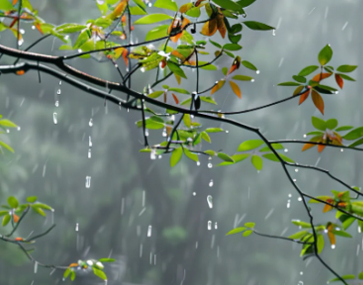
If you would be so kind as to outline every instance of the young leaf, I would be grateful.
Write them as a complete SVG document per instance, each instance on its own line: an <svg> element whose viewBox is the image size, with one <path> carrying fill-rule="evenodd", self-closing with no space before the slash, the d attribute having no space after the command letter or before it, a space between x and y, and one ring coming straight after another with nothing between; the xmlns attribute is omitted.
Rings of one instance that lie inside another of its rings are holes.
<svg viewBox="0 0 363 285"><path fill-rule="evenodd" d="M266 24L254 21L245 21L241 23L245 24L248 28L249 28L253 30L272 30L275 28Z"/></svg>
<svg viewBox="0 0 363 285"><path fill-rule="evenodd" d="M323 66L327 64L331 59L333 54L333 52L330 46L331 45L327 45L319 52L318 57L318 59L319 63Z"/></svg>
<svg viewBox="0 0 363 285"><path fill-rule="evenodd" d="M167 9L176 12L178 11L178 7L174 0L157 0L154 4L153 6L159 8Z"/></svg>
<svg viewBox="0 0 363 285"><path fill-rule="evenodd" d="M320 112L324 115L324 102L320 94L313 89L312 92L312 99L314 103L314 105L318 108Z"/></svg>
<svg viewBox="0 0 363 285"><path fill-rule="evenodd" d="M245 141L239 145L237 151L247 151L260 147L260 146L265 143L261 140L259 139L255 139L257 140L251 140Z"/></svg>
<svg viewBox="0 0 363 285"><path fill-rule="evenodd" d="M347 73L354 71L357 67L356 65L342 65L338 67L337 70L338 72L342 72Z"/></svg>
<svg viewBox="0 0 363 285"><path fill-rule="evenodd" d="M241 99L242 94L240 89L238 85L234 82L233 81L229 81L230 87L231 85L232 90L237 96L237 97Z"/></svg>
<svg viewBox="0 0 363 285"><path fill-rule="evenodd" d="M211 95L213 94L223 87L225 83L225 79L222 79L218 81L212 89L211 91Z"/></svg>
<svg viewBox="0 0 363 285"><path fill-rule="evenodd" d="M245 67L254 71L257 71L258 70L257 67L250 62L245 60L244 60L240 63L243 63L241 64L245 66Z"/></svg>
<svg viewBox="0 0 363 285"><path fill-rule="evenodd" d="M196 162L198 162L199 161L198 156L197 154L191 152L187 149L185 147L184 151L185 155L190 159Z"/></svg>
<svg viewBox="0 0 363 285"><path fill-rule="evenodd" d="M244 231L245 229L246 231L246 227L240 227L236 228L228 232L226 235L230 235L240 233Z"/></svg>
<svg viewBox="0 0 363 285"><path fill-rule="evenodd" d="M254 232L251 230L246 230L243 234L244 237L246 237L252 234Z"/></svg>
<svg viewBox="0 0 363 285"><path fill-rule="evenodd" d="M344 136L343 135L343 139L350 140L355 140L363 136L363 126L361 127L359 127L351 131Z"/></svg>
<svg viewBox="0 0 363 285"><path fill-rule="evenodd" d="M251 158L251 162L258 171L262 170L263 166L263 161L261 157L257 155L253 155Z"/></svg>
<svg viewBox="0 0 363 285"><path fill-rule="evenodd" d="M242 7L238 4L230 0L213 0L214 3L225 9L239 12L241 15L243 12Z"/></svg>
<svg viewBox="0 0 363 285"><path fill-rule="evenodd" d="M326 128L327 128L331 130L335 129L337 127L338 123L338 121L337 120L333 118L334 119L330 119L326 121Z"/></svg>
<svg viewBox="0 0 363 285"><path fill-rule="evenodd" d="M304 68L300 71L298 75L301 76L307 76L309 75L317 69L319 68L319 67L315 65L310 65L312 66L308 66Z"/></svg>
<svg viewBox="0 0 363 285"><path fill-rule="evenodd" d="M279 86L300 86L300 83L289 81L290 82L285 82L277 84Z"/></svg>
<svg viewBox="0 0 363 285"><path fill-rule="evenodd" d="M155 98L153 99L160 97L163 93L164 95L165 91L156 91L152 93L147 95L148 97L153 98Z"/></svg>
<svg viewBox="0 0 363 285"><path fill-rule="evenodd" d="M170 158L170 163L171 167L174 167L180 160L183 154L183 150L182 147L180 147L178 148L173 150L173 151Z"/></svg>
<svg viewBox="0 0 363 285"><path fill-rule="evenodd" d="M310 93L311 89L309 88L308 90L301 95L299 101L299 105L303 103L308 97Z"/></svg>
<svg viewBox="0 0 363 285"><path fill-rule="evenodd" d="M97 267L92 267L94 274L103 280L107 280L107 277L105 273L101 270L96 268Z"/></svg>
<svg viewBox="0 0 363 285"><path fill-rule="evenodd" d="M183 78L187 79L187 78L184 72L180 67L180 66L175 63L171 61L169 61L168 60L167 65L172 72L177 75Z"/></svg>
<svg viewBox="0 0 363 285"><path fill-rule="evenodd" d="M146 35L145 40L148 41L157 39L165 37L168 35L167 32L169 25L168 24L166 25L161 25L154 28L148 31L148 32Z"/></svg>
<svg viewBox="0 0 363 285"><path fill-rule="evenodd" d="M236 2L240 5L240 6L244 8L250 5L256 1L257 0L240 0Z"/></svg>
<svg viewBox="0 0 363 285"><path fill-rule="evenodd" d="M312 125L317 129L323 131L325 131L327 129L327 125L326 121L323 120L317 117L313 116L312 115L311 122L312 120Z"/></svg>
<svg viewBox="0 0 363 285"><path fill-rule="evenodd" d="M225 161L230 162L234 162L233 158L226 154L221 152L218 152L217 155L219 158Z"/></svg>
<svg viewBox="0 0 363 285"><path fill-rule="evenodd" d="M236 75L231 78L235 80L245 81L249 81L253 80L253 77L248 76L244 75Z"/></svg>
<svg viewBox="0 0 363 285"><path fill-rule="evenodd" d="M152 24L163 21L167 20L171 20L174 18L170 16L165 14L151 14L146 16L145 16L135 21L134 24L137 25Z"/></svg>
<svg viewBox="0 0 363 285"><path fill-rule="evenodd" d="M19 202L18 201L14 196L10 196L8 199L8 203L10 207L14 209L18 207L19 206Z"/></svg>
<svg viewBox="0 0 363 285"><path fill-rule="evenodd" d="M211 141L210 136L206 133L208 132L203 131L201 134L202 139L209 143L211 143Z"/></svg>

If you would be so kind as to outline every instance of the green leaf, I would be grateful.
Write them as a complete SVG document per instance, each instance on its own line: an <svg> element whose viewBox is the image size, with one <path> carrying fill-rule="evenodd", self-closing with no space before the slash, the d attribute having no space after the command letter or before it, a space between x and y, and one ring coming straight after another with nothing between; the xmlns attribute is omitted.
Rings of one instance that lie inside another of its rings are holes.
<svg viewBox="0 0 363 285"><path fill-rule="evenodd" d="M237 2L240 6L244 8L250 5L256 1L257 0L239 0L241 1L237 1Z"/></svg>
<svg viewBox="0 0 363 285"><path fill-rule="evenodd" d="M53 210L51 206L50 208L50 206L43 203L37 203L33 204L33 206L39 208L51 211Z"/></svg>
<svg viewBox="0 0 363 285"><path fill-rule="evenodd" d="M249 81L253 80L253 77L248 76L244 75L236 75L231 78L235 80L245 81Z"/></svg>
<svg viewBox="0 0 363 285"><path fill-rule="evenodd" d="M212 150L206 150L203 152L211 156L216 156L216 152Z"/></svg>
<svg viewBox="0 0 363 285"><path fill-rule="evenodd" d="M186 12L186 15L190 17L197 18L200 16L201 12L199 7L194 7L192 8Z"/></svg>
<svg viewBox="0 0 363 285"><path fill-rule="evenodd" d="M245 228L247 227L240 227L236 228L230 231L225 235L228 235L237 234L242 232L247 229Z"/></svg>
<svg viewBox="0 0 363 285"><path fill-rule="evenodd" d="M161 14L162 13L158 14L151 14L143 17L139 19L134 22L135 25L152 24L163 21L168 20L172 20L173 18L172 16L165 14Z"/></svg>
<svg viewBox="0 0 363 285"><path fill-rule="evenodd" d="M11 121L7 119L3 119L1 120L0 121L0 126L9 127L15 128L18 126Z"/></svg>
<svg viewBox="0 0 363 285"><path fill-rule="evenodd" d="M159 97L164 94L165 91L156 91L152 93L147 95L147 97L154 98L154 99Z"/></svg>
<svg viewBox="0 0 363 285"><path fill-rule="evenodd" d="M363 271L359 273L358 278L361 280L363 280Z"/></svg>
<svg viewBox="0 0 363 285"><path fill-rule="evenodd" d="M359 138L363 136L363 126L361 127L359 127L349 132L344 136L343 135L343 139L350 140L354 140Z"/></svg>
<svg viewBox="0 0 363 285"><path fill-rule="evenodd" d="M355 279L355 275L351 274L347 275L340 276L345 280ZM340 281L340 280L339 278L335 278L333 279L332 279L328 281L329 283L332 282L336 281Z"/></svg>
<svg viewBox="0 0 363 285"><path fill-rule="evenodd" d="M256 140L251 140L245 141L239 145L237 151L249 151L259 147L264 143L263 141L259 139L254 139Z"/></svg>
<svg viewBox="0 0 363 285"><path fill-rule="evenodd" d="M263 161L261 157L257 155L253 155L251 158L251 162L258 171L262 170L263 166Z"/></svg>
<svg viewBox="0 0 363 285"><path fill-rule="evenodd" d="M105 273L101 270L94 267L92 267L94 274L103 280L107 280L107 277Z"/></svg>
<svg viewBox="0 0 363 285"><path fill-rule="evenodd" d="M299 240L307 234L309 233L305 230L302 231L300 231L293 234L288 237L288 238L296 240Z"/></svg>
<svg viewBox="0 0 363 285"><path fill-rule="evenodd" d="M5 12L9 11L14 9L13 5L7 0L1 0L0 3L0 10L4 11Z"/></svg>
<svg viewBox="0 0 363 285"><path fill-rule="evenodd" d="M334 235L345 237L352 238L352 236L348 233L344 231L340 230L333 230L332 233L336 234Z"/></svg>
<svg viewBox="0 0 363 285"><path fill-rule="evenodd" d="M352 126L340 126L342 127L338 127L336 130L337 132L350 130L351 129L355 127Z"/></svg>
<svg viewBox="0 0 363 285"><path fill-rule="evenodd" d="M257 67L250 62L246 60L244 60L240 63L242 63L242 65L249 69L254 71L258 71Z"/></svg>
<svg viewBox="0 0 363 285"><path fill-rule="evenodd" d="M14 196L10 196L7 201L8 201L9 206L14 209L18 207L19 206L19 202L18 201Z"/></svg>
<svg viewBox="0 0 363 285"><path fill-rule="evenodd" d="M330 46L331 45L327 45L319 52L318 59L319 62L322 66L327 64L331 59L333 54L333 52Z"/></svg>
<svg viewBox="0 0 363 285"><path fill-rule="evenodd" d="M293 75L295 76L292 76L294 80L300 83L306 83L306 78L303 76L297 75Z"/></svg>
<svg viewBox="0 0 363 285"><path fill-rule="evenodd" d="M243 233L243 237L246 237L252 234L254 232L251 230L247 230Z"/></svg>
<svg viewBox="0 0 363 285"><path fill-rule="evenodd" d="M221 128L208 128L204 130L208 133L214 133L223 132L225 131Z"/></svg>
<svg viewBox="0 0 363 285"><path fill-rule="evenodd" d="M327 125L325 121L319 118L312 116L312 125L317 129L323 131L325 131L327 127Z"/></svg>
<svg viewBox="0 0 363 285"><path fill-rule="evenodd" d="M138 6L129 6L130 11L131 15L145 15L148 13L146 12Z"/></svg>
<svg viewBox="0 0 363 285"><path fill-rule="evenodd" d="M216 47L221 49L222 47L223 46L218 43L209 39L209 42L215 46Z"/></svg>
<svg viewBox="0 0 363 285"><path fill-rule="evenodd" d="M243 12L243 10L241 6L235 2L234 2L230 0L213 0L213 2L221 7L226 9L229 10L235 11L240 13L241 15Z"/></svg>
<svg viewBox="0 0 363 285"><path fill-rule="evenodd" d="M344 79L350 81L356 81L356 80L349 76L345 74L340 73L336 73L339 75Z"/></svg>
<svg viewBox="0 0 363 285"><path fill-rule="evenodd" d="M10 221L11 220L11 216L8 214L3 217L2 226L6 226Z"/></svg>
<svg viewBox="0 0 363 285"><path fill-rule="evenodd" d="M298 226L301 226L303 228L311 228L311 224L309 223L298 220L292 220L292 223Z"/></svg>
<svg viewBox="0 0 363 285"><path fill-rule="evenodd" d="M82 25L70 23L68 23L59 26L55 28L56 31L60 33L73 33L78 32L88 27L86 25ZM112 24L112 21L111 22Z"/></svg>
<svg viewBox="0 0 363 285"><path fill-rule="evenodd" d="M178 7L176 3L174 1L170 0L157 0L154 5L154 7L166 9L171 10L175 12L179 11L178 10Z"/></svg>
<svg viewBox="0 0 363 285"><path fill-rule="evenodd" d="M209 143L211 143L211 141L210 137L207 132L203 131L202 133L201 131L201 135L202 139Z"/></svg>
<svg viewBox="0 0 363 285"><path fill-rule="evenodd" d="M338 72L342 72L347 73L354 71L357 67L356 65L342 65L338 67L337 70Z"/></svg>
<svg viewBox="0 0 363 285"><path fill-rule="evenodd" d="M189 114L184 114L183 117L183 121L186 127L189 128L190 128L192 123L191 118Z"/></svg>
<svg viewBox="0 0 363 285"><path fill-rule="evenodd" d="M304 68L300 71L298 75L301 76L307 76L311 74L313 72L319 68L320 67L315 65L312 65L308 66Z"/></svg>
<svg viewBox="0 0 363 285"><path fill-rule="evenodd" d="M253 30L272 30L275 28L266 24L254 21L245 21L241 23L245 24L248 28L249 28Z"/></svg>
<svg viewBox="0 0 363 285"><path fill-rule="evenodd" d="M241 46L237 44L232 43L228 43L224 45L223 48L223 49L233 51L237 51L243 48L241 47L243 46Z"/></svg>
<svg viewBox="0 0 363 285"><path fill-rule="evenodd" d="M99 261L102 262L115 262L116 260L112 258L100 258Z"/></svg>
<svg viewBox="0 0 363 285"><path fill-rule="evenodd" d="M67 278L72 271L72 269L68 267L64 272L63 277L65 280Z"/></svg>
<svg viewBox="0 0 363 285"><path fill-rule="evenodd" d="M71 281L75 281L74 280L76 276L76 274L74 270L72 270L71 273L71 278L70 276L71 280Z"/></svg>
<svg viewBox="0 0 363 285"><path fill-rule="evenodd" d="M227 67L223 67L222 69L222 73L226 76L227 76L228 70L228 68Z"/></svg>
<svg viewBox="0 0 363 285"><path fill-rule="evenodd" d="M0 142L0 146L1 146L6 149L13 153L14 153L14 149L7 144L1 141Z"/></svg>
<svg viewBox="0 0 363 285"><path fill-rule="evenodd" d="M167 65L172 72L177 75L183 78L187 79L187 78L184 72L180 67L180 66L175 63L171 61L169 61L168 60Z"/></svg>
<svg viewBox="0 0 363 285"><path fill-rule="evenodd" d="M30 205L33 211L38 214L45 217L46 215L44 211L40 208L35 205L37 204L32 204Z"/></svg>
<svg viewBox="0 0 363 285"><path fill-rule="evenodd" d="M184 148L184 152L187 157L192 160L196 162L198 162L198 160L199 162L198 155L189 151L188 149Z"/></svg>
<svg viewBox="0 0 363 285"><path fill-rule="evenodd" d="M33 203L37 200L37 196L30 196L26 198L27 202L32 203Z"/></svg>
<svg viewBox="0 0 363 285"><path fill-rule="evenodd" d="M319 254L321 253L324 247L324 238L322 234L317 234L317 249Z"/></svg>
<svg viewBox="0 0 363 285"><path fill-rule="evenodd" d="M330 129L331 130L332 130L336 128L338 124L338 121L337 120L333 118L334 119L328 119L326 122L326 128Z"/></svg>
<svg viewBox="0 0 363 285"><path fill-rule="evenodd" d="M173 151L170 158L170 163L171 167L174 167L180 160L183 154L183 151L181 147L178 148L173 150Z"/></svg>
<svg viewBox="0 0 363 285"><path fill-rule="evenodd" d="M165 37L168 35L167 32L169 26L168 24L166 25L161 25L154 28L148 31L148 32L145 38L146 41L149 41Z"/></svg>
<svg viewBox="0 0 363 285"><path fill-rule="evenodd" d="M353 143L349 145L349 147L353 147L352 148L360 145L363 144L363 138L360 139Z"/></svg>
<svg viewBox="0 0 363 285"><path fill-rule="evenodd" d="M141 9L145 12L147 12L146 9L146 4L141 0L133 0L134 3Z"/></svg>
<svg viewBox="0 0 363 285"><path fill-rule="evenodd" d="M288 82L283 82L276 85L280 86L300 86L300 83L290 81Z"/></svg>
<svg viewBox="0 0 363 285"><path fill-rule="evenodd" d="M169 88L169 91L176 92L184 94L190 94L190 92L184 89L180 88Z"/></svg>
<svg viewBox="0 0 363 285"><path fill-rule="evenodd" d="M217 155L219 158L223 160L229 162L233 162L234 164L234 162L233 158L226 154L221 152L218 152Z"/></svg>
<svg viewBox="0 0 363 285"><path fill-rule="evenodd" d="M277 150L284 149L283 145L279 143L273 143L272 146L273 149ZM267 146L265 147L260 149L259 151L262 152L271 151L271 149Z"/></svg>
<svg viewBox="0 0 363 285"><path fill-rule="evenodd" d="M255 227L255 223L253 222L248 222L244 224L244 226L250 228L254 228Z"/></svg>
<svg viewBox="0 0 363 285"><path fill-rule="evenodd" d="M211 97L209 96L205 97L207 96L200 96L201 101L212 104L217 105L216 101Z"/></svg>
<svg viewBox="0 0 363 285"><path fill-rule="evenodd" d="M280 162L280 161L277 156L273 153L262 154L263 157L272 161ZM287 162L294 163L294 161L288 157L280 153L279 152L279 156L282 157L280 158Z"/></svg>

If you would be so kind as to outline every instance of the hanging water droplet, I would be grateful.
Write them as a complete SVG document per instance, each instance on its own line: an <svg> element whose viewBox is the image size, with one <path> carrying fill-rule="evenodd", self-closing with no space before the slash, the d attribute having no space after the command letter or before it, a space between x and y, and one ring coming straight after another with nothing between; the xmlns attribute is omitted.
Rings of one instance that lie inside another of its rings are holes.
<svg viewBox="0 0 363 285"><path fill-rule="evenodd" d="M292 196L291 192L289 195L288 193L288 197L291 198Z"/></svg>
<svg viewBox="0 0 363 285"><path fill-rule="evenodd" d="M91 184L91 176L86 176L85 185L86 188L90 188Z"/></svg>
<svg viewBox="0 0 363 285"><path fill-rule="evenodd" d="M256 74L260 74L260 70L256 70Z"/></svg>
<svg viewBox="0 0 363 285"><path fill-rule="evenodd" d="M164 127L162 134L163 137L167 137L167 134L166 127Z"/></svg>
<svg viewBox="0 0 363 285"><path fill-rule="evenodd" d="M198 161L196 162L197 166L200 166L200 161Z"/></svg>
<svg viewBox="0 0 363 285"><path fill-rule="evenodd" d="M88 153L88 158L91 158L91 148L89 148Z"/></svg>
<svg viewBox="0 0 363 285"><path fill-rule="evenodd" d="M160 155L159 154L158 159L162 159L162 155Z"/></svg>
<svg viewBox="0 0 363 285"><path fill-rule="evenodd" d="M303 275L303 272L301 270L300 275Z"/></svg>
<svg viewBox="0 0 363 285"><path fill-rule="evenodd" d="M208 163L208 168L212 168L213 166L213 164L212 163Z"/></svg>
<svg viewBox="0 0 363 285"><path fill-rule="evenodd" d="M147 237L151 237L152 233L152 226L150 225L148 226Z"/></svg>
<svg viewBox="0 0 363 285"><path fill-rule="evenodd" d="M62 81L59 81L59 85L62 85Z"/></svg>
<svg viewBox="0 0 363 285"><path fill-rule="evenodd" d="M59 101L57 101L59 100L55 101L55 107L59 107Z"/></svg>
<svg viewBox="0 0 363 285"><path fill-rule="evenodd" d="M344 152L344 149L339 150L342 152Z"/></svg>
<svg viewBox="0 0 363 285"><path fill-rule="evenodd" d="M18 40L18 45L20 46L24 43L24 39L22 38Z"/></svg>
<svg viewBox="0 0 363 285"><path fill-rule="evenodd" d="M9 133L10 133L10 129L6 129L6 132Z"/></svg>
<svg viewBox="0 0 363 285"><path fill-rule="evenodd" d="M33 24L31 28L34 30L36 29L36 28Z"/></svg>
<svg viewBox="0 0 363 285"><path fill-rule="evenodd" d="M214 228L217 229L218 229L218 225L216 221L215 224Z"/></svg>
<svg viewBox="0 0 363 285"><path fill-rule="evenodd" d="M255 82L255 79L251 79L251 82Z"/></svg>
<svg viewBox="0 0 363 285"><path fill-rule="evenodd" d="M290 208L290 202L292 201L288 200L287 203L287 208Z"/></svg>
<svg viewBox="0 0 363 285"><path fill-rule="evenodd" d="M209 183L209 187L213 187L214 183L213 179L211 179Z"/></svg>
<svg viewBox="0 0 363 285"><path fill-rule="evenodd" d="M293 182L296 182L297 180L298 179L293 179Z"/></svg>
<svg viewBox="0 0 363 285"><path fill-rule="evenodd" d="M275 36L276 36L276 30L274 28L272 31L272 35Z"/></svg>
<svg viewBox="0 0 363 285"><path fill-rule="evenodd" d="M91 136L89 136L89 147L90 149L93 145Z"/></svg>
<svg viewBox="0 0 363 285"><path fill-rule="evenodd" d="M93 125L93 119L91 117L89 121L89 126L92 127Z"/></svg>
<svg viewBox="0 0 363 285"><path fill-rule="evenodd" d="M57 114L55 111L53 114L53 120L54 124L57 124L58 122L57 118Z"/></svg>
<svg viewBox="0 0 363 285"><path fill-rule="evenodd" d="M144 67L143 66L140 70L142 70L140 71L144 73L146 71Z"/></svg>
<svg viewBox="0 0 363 285"><path fill-rule="evenodd" d="M305 134L302 136L305 138L308 136Z"/></svg>
<svg viewBox="0 0 363 285"><path fill-rule="evenodd" d="M152 149L150 153L150 158L151 160L155 160L156 158L156 150L154 149Z"/></svg>
<svg viewBox="0 0 363 285"><path fill-rule="evenodd" d="M332 249L335 249L336 247L335 243L334 245L333 243L331 246Z"/></svg>
<svg viewBox="0 0 363 285"><path fill-rule="evenodd" d="M285 147L284 152L287 153L288 151L287 147L286 149Z"/></svg>
<svg viewBox="0 0 363 285"><path fill-rule="evenodd" d="M148 137L149 136L149 132L148 129L145 129L145 136Z"/></svg>
<svg viewBox="0 0 363 285"><path fill-rule="evenodd" d="M225 130L225 133L228 134L229 132L229 130Z"/></svg>
<svg viewBox="0 0 363 285"><path fill-rule="evenodd" d="M19 126L17 126L17 131L20 131L21 129L21 127Z"/></svg>
<svg viewBox="0 0 363 285"><path fill-rule="evenodd" d="M300 197L298 197L298 201L300 201L301 203L302 199L301 197Z"/></svg>
<svg viewBox="0 0 363 285"><path fill-rule="evenodd" d="M196 196L196 192L193 192L193 196Z"/></svg>
<svg viewBox="0 0 363 285"><path fill-rule="evenodd" d="M77 233L79 230L79 223L76 223L75 230Z"/></svg>
<svg viewBox="0 0 363 285"><path fill-rule="evenodd" d="M300 170L297 168L296 167L295 172L298 172Z"/></svg>
<svg viewBox="0 0 363 285"><path fill-rule="evenodd" d="M56 92L57 95L61 95L62 92L61 89L58 89Z"/></svg>
<svg viewBox="0 0 363 285"><path fill-rule="evenodd" d="M208 230L211 230L212 228L212 221L209 220L207 226Z"/></svg>
<svg viewBox="0 0 363 285"><path fill-rule="evenodd" d="M208 195L207 198L208 205L211 210L213 207L213 199L211 195Z"/></svg>

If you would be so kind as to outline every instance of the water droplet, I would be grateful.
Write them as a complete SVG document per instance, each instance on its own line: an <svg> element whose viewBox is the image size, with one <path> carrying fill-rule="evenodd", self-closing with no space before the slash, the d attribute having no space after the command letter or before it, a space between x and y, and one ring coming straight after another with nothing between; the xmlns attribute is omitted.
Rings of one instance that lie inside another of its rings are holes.
<svg viewBox="0 0 363 285"><path fill-rule="evenodd" d="M162 134L163 137L167 137L167 134L166 127L164 127Z"/></svg>
<svg viewBox="0 0 363 285"><path fill-rule="evenodd" d="M214 183L213 179L211 179L209 183L209 187L213 187Z"/></svg>
<svg viewBox="0 0 363 285"><path fill-rule="evenodd" d="M145 136L148 137L149 136L149 132L148 129L145 129Z"/></svg>
<svg viewBox="0 0 363 285"><path fill-rule="evenodd" d="M211 230L212 228L212 221L209 220L207 226L208 230Z"/></svg>
<svg viewBox="0 0 363 285"><path fill-rule="evenodd" d="M97 0L97 2L100 6L101 5L105 3L105 0Z"/></svg>
<svg viewBox="0 0 363 285"><path fill-rule="evenodd" d="M300 201L301 203L302 199L301 197L300 197L298 197L298 201Z"/></svg>
<svg viewBox="0 0 363 285"><path fill-rule="evenodd" d="M59 81L59 85L62 85L62 81Z"/></svg>
<svg viewBox="0 0 363 285"><path fill-rule="evenodd" d="M275 36L276 36L276 30L274 28L272 31L272 35Z"/></svg>
<svg viewBox="0 0 363 285"><path fill-rule="evenodd" d="M300 170L297 168L296 167L295 172L298 172Z"/></svg>
<svg viewBox="0 0 363 285"><path fill-rule="evenodd" d="M88 158L91 158L91 148L89 148L88 153Z"/></svg>
<svg viewBox="0 0 363 285"><path fill-rule="evenodd" d="M59 101L57 101L59 100L55 101L55 107L59 107Z"/></svg>
<svg viewBox="0 0 363 285"><path fill-rule="evenodd" d="M287 197L290 197L291 199L292 195L291 193L287 195L289 196Z"/></svg>
<svg viewBox="0 0 363 285"><path fill-rule="evenodd" d="M146 71L144 67L143 66L140 70L142 70L140 71L144 73Z"/></svg>
<svg viewBox="0 0 363 285"><path fill-rule="evenodd" d="M193 192L193 196L196 196L196 192Z"/></svg>
<svg viewBox="0 0 363 285"><path fill-rule="evenodd" d="M297 180L298 179L293 179L293 182L296 182Z"/></svg>
<svg viewBox="0 0 363 285"><path fill-rule="evenodd" d="M38 267L38 263L39 262L35 261L34 266L34 274L38 273L37 272Z"/></svg>
<svg viewBox="0 0 363 285"><path fill-rule="evenodd" d="M86 188L90 188L91 184L91 176L86 176L85 185Z"/></svg>
<svg viewBox="0 0 363 285"><path fill-rule="evenodd" d="M89 126L92 127L93 125L93 119L91 117L89 121Z"/></svg>
<svg viewBox="0 0 363 285"><path fill-rule="evenodd" d="M17 131L20 131L21 129L21 127L19 126L17 126Z"/></svg>
<svg viewBox="0 0 363 285"><path fill-rule="evenodd" d="M5 130L7 131L5 132L10 133L10 130L8 129Z"/></svg>
<svg viewBox="0 0 363 285"><path fill-rule="evenodd" d="M212 168L213 166L213 164L212 163L208 163L208 168Z"/></svg>
<svg viewBox="0 0 363 285"><path fill-rule="evenodd" d="M260 74L260 70L256 70L256 74Z"/></svg>
<svg viewBox="0 0 363 285"><path fill-rule="evenodd" d="M300 275L303 275L303 272L301 270Z"/></svg>
<svg viewBox="0 0 363 285"><path fill-rule="evenodd" d="M344 149L339 150L342 152L344 152Z"/></svg>
<svg viewBox="0 0 363 285"><path fill-rule="evenodd" d="M196 162L197 166L200 166L200 162L198 161Z"/></svg>
<svg viewBox="0 0 363 285"><path fill-rule="evenodd" d="M158 159L162 159L162 155L160 155L159 154Z"/></svg>
<svg viewBox="0 0 363 285"><path fill-rule="evenodd" d="M57 118L57 114L55 111L53 114L53 120L54 124L57 124L58 122Z"/></svg>
<svg viewBox="0 0 363 285"><path fill-rule="evenodd" d="M77 233L79 230L79 223L76 223L75 230Z"/></svg>
<svg viewBox="0 0 363 285"><path fill-rule="evenodd" d="M18 40L18 45L20 46L24 43L24 39L22 38Z"/></svg>
<svg viewBox="0 0 363 285"><path fill-rule="evenodd" d="M287 208L290 208L290 202L292 201L288 200L287 203Z"/></svg>
<svg viewBox="0 0 363 285"><path fill-rule="evenodd" d="M211 195L208 195L207 198L208 205L211 210L213 207L213 199Z"/></svg>
<svg viewBox="0 0 363 285"><path fill-rule="evenodd" d="M150 158L151 160L155 160L156 158L156 150L154 149L152 149L150 153Z"/></svg>
<svg viewBox="0 0 363 285"><path fill-rule="evenodd" d="M216 221L215 224L214 228L217 229L218 229L218 225Z"/></svg>
<svg viewBox="0 0 363 285"><path fill-rule="evenodd" d="M304 284L303 281L299 281L297 285L303 285Z"/></svg>
<svg viewBox="0 0 363 285"><path fill-rule="evenodd" d="M255 82L255 79L251 79L251 82Z"/></svg>
<svg viewBox="0 0 363 285"><path fill-rule="evenodd" d="M332 244L331 247L333 249L335 249L336 245L334 244Z"/></svg>
<svg viewBox="0 0 363 285"><path fill-rule="evenodd" d="M89 136L89 147L90 149L93 145L91 136Z"/></svg>
<svg viewBox="0 0 363 285"><path fill-rule="evenodd" d="M225 133L228 134L229 132L229 130L225 130Z"/></svg>
<svg viewBox="0 0 363 285"><path fill-rule="evenodd" d="M34 30L36 29L36 28L33 24L31 28Z"/></svg>
<svg viewBox="0 0 363 285"><path fill-rule="evenodd" d="M148 226L147 237L151 237L152 233L152 226L150 225Z"/></svg>
<svg viewBox="0 0 363 285"><path fill-rule="evenodd" d="M61 95L62 92L61 89L58 89L56 92L57 95Z"/></svg>

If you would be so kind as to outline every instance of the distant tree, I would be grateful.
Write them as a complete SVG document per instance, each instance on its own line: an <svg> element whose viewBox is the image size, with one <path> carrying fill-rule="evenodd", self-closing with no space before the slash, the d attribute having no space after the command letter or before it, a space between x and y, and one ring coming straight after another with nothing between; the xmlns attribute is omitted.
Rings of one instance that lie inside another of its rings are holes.
<svg viewBox="0 0 363 285"><path fill-rule="evenodd" d="M259 71L256 66L239 55L243 27L259 31L274 30L272 26L251 20L245 20L248 7L256 0L200 0L180 5L171 0L97 0L95 4L99 8L100 18L90 19L85 23L65 23L57 27L44 21L33 7L30 0L0 0L0 32L15 34L16 48L0 44L0 52L4 63L0 64L0 73L4 79L7 74L23 75L32 70L37 71L40 83L42 73L48 74L81 90L126 109L139 112L141 118L136 127L142 128L145 148L139 151L148 153L153 160L157 155L170 154L170 167L175 166L183 156L198 163L200 155L220 158L220 166L232 165L249 159L258 172L262 170L264 160L272 160L282 167L292 187L299 195L309 217L309 221L292 220L293 224L299 227L299 231L287 237L258 232L254 222L249 222L240 227L231 230L227 235L240 234L245 237L254 234L301 244L301 255L304 259L315 257L336 277L330 281L340 281L345 285L349 279L363 279L363 271L358 275L341 275L319 256L324 247L324 236L328 236L332 249L336 243L336 236L352 237L346 230L357 220L359 231L363 225L363 201L359 200L362 195L359 187L353 186L319 167L297 163L284 154L285 144L302 144L302 152L316 146L320 153L327 147L363 151L359 147L363 142L363 127L340 126L336 118L326 120L316 117L311 118L313 130L305 135L308 140L270 140L256 127L230 118L235 115L253 112L292 100L299 100L299 106L310 97L323 116L325 112L323 96L333 96L339 92L337 88L323 84L327 78L334 77L338 88L343 89L344 81L356 81L347 74L355 70L358 66L345 64L335 67L328 65L334 52L328 44L318 53L318 63L302 68L291 80L277 85L296 88L291 95L281 100L253 108L230 112L226 111L215 111L213 107L219 105L213 94L230 88L238 98L242 100L241 82L254 82L253 76L241 74L242 68L257 75ZM111 258L80 260L66 266L43 264L34 259L28 246L53 229L53 224L46 232L25 238L17 236L17 230L30 209L45 217L45 211L52 211L51 207L37 201L37 197L28 197L22 205L15 197L11 195L1 211L3 229L9 233L0 235L0 241L12 243L20 248L35 265L64 270L64 277L74 279L80 270L93 272L106 281L103 262L113 262ZM333 190L331 196L311 196L300 189L288 171L288 167L309 169L326 174L338 184L342 185L348 190L340 192ZM234 154L202 148L202 141L212 144L211 133L225 133L220 127L203 127L200 119L234 126L259 138L239 142ZM119 76L119 82L113 82L77 69L70 64L75 57L111 62ZM218 71L215 62L229 57L233 59L232 64L221 68L221 79L205 90L200 90L201 70ZM30 52L32 48L49 37L57 38L64 42L60 49L64 55L56 56ZM324 204L323 212L335 211L338 222L328 220L323 224L315 224L309 203ZM23 50L23 44L22 25L31 25L39 31L39 37ZM155 81L138 88L130 80L140 72L155 72ZM140 26L147 27L145 41L135 43L131 36L135 28ZM150 143L149 130L162 130L159 141ZM194 86L187 89L179 87L182 81L191 80L192 76L196 78ZM17 125L0 117L0 128L4 130ZM165 80L174 76L177 82L171 86L164 84ZM14 151L9 145L0 141L1 148ZM159 13L149 13L151 7L159 8ZM57 113L53 113L53 120L57 125ZM223 43L218 40L218 34L223 38ZM214 54L208 51L215 48ZM9 58L15 60L9 64Z"/></svg>

